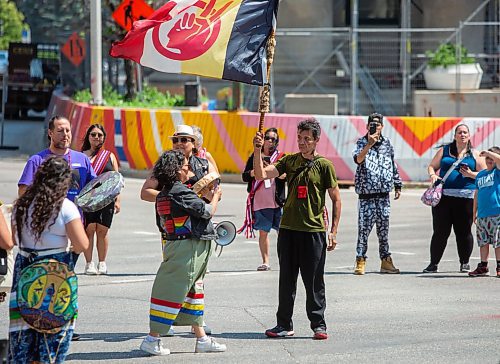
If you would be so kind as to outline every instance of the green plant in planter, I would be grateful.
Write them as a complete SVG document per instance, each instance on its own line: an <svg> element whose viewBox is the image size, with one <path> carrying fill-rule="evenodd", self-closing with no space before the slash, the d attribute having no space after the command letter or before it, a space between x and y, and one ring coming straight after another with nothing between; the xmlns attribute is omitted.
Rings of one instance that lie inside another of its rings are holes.
<svg viewBox="0 0 500 364"><path fill-rule="evenodd" d="M445 67L458 64L457 54L457 50L455 44L450 43L446 43L439 46L436 52L427 51L426 54L429 58L428 64L430 68L434 68L440 66ZM475 63L475 59L468 56L468 52L466 48L462 46L460 49L460 64L471 64Z"/></svg>

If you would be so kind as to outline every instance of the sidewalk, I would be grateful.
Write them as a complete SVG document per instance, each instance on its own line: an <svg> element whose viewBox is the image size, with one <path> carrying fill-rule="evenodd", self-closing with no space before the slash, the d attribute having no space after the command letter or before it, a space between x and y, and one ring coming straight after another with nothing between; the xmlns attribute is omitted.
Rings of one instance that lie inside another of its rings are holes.
<svg viewBox="0 0 500 364"><path fill-rule="evenodd" d="M45 138L44 121L42 120L33 121L29 120L5 120L3 131L3 146L14 147L19 147L13 150L0 148L0 158L22 158L27 159L27 157L38 152L46 147L47 138Z"/></svg>

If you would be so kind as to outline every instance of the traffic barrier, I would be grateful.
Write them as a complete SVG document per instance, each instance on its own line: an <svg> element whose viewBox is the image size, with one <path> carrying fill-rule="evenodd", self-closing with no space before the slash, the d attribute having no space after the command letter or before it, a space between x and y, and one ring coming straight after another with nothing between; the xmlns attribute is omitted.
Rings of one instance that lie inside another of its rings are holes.
<svg viewBox="0 0 500 364"><path fill-rule="evenodd" d="M181 124L196 125L202 129L204 138L204 146L214 157L221 173L241 173L252 150L252 140L258 126L259 114L247 112L207 111L160 109L119 108L96 106L75 102L61 94L54 93L47 115L59 114L68 117L71 122L73 135L73 148L79 149L88 126L93 123L103 124L107 132L105 147L117 155L121 164L133 169L150 169L162 151L172 148L172 144L168 136L173 134L175 125ZM395 150L395 159L403 179L409 181L424 181L428 179L426 168L436 151L435 147L453 140L453 130L459 124L465 124L470 128L472 145L480 150L489 148L500 141L500 119L493 118L395 117L386 117L384 125L383 134L391 140ZM266 114L265 127L275 127L279 130L280 140L279 149L286 153L297 152L296 139L296 126L299 121L309 117L314 117L321 123L322 133L317 152L333 161L339 180L353 180L356 167L352 154L357 139L366 133L366 117L356 116L341 116L274 114Z"/></svg>

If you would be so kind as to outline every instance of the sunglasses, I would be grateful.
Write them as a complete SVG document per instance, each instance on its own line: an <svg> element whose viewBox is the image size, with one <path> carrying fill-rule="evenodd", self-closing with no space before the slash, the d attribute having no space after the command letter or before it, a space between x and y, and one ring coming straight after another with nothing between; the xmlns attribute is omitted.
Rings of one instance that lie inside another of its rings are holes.
<svg viewBox="0 0 500 364"><path fill-rule="evenodd" d="M182 137L182 138L173 137L172 140L173 143L175 144L180 142L181 143L193 142L195 141L191 138Z"/></svg>
<svg viewBox="0 0 500 364"><path fill-rule="evenodd" d="M91 135L89 136L96 138L100 138L104 137L104 134L103 133L93 132L89 134Z"/></svg>
<svg viewBox="0 0 500 364"><path fill-rule="evenodd" d="M274 137L269 136L265 136L264 139L267 140L272 141L270 142L275 142L277 139Z"/></svg>

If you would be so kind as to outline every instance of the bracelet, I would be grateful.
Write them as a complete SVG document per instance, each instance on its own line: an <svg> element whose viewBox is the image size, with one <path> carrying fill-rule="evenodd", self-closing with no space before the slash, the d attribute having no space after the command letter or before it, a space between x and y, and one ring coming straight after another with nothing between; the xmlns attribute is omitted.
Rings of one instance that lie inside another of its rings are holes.
<svg viewBox="0 0 500 364"><path fill-rule="evenodd" d="M433 173L428 176L430 177L438 175L435 173Z"/></svg>

